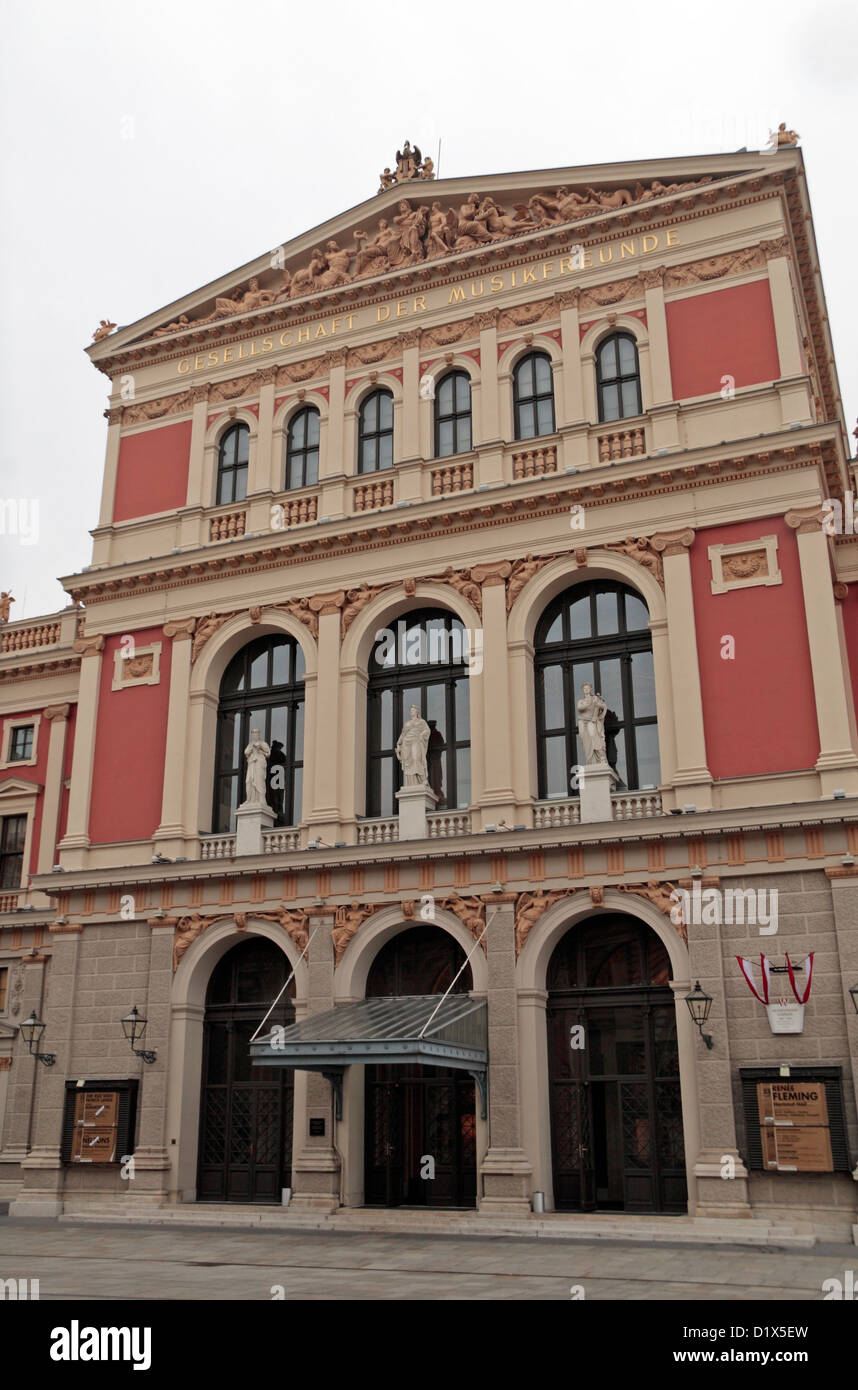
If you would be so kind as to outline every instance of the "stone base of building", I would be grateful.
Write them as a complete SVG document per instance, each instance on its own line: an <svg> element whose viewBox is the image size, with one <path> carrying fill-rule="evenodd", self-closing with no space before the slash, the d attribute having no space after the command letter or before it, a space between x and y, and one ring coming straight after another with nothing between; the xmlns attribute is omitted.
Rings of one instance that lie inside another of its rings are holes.
<svg viewBox="0 0 858 1390"><path fill-rule="evenodd" d="M478 1203L478 1213L486 1215L529 1215L531 1210L532 1167L523 1150L516 1148L490 1148L480 1166L483 1194Z"/></svg>

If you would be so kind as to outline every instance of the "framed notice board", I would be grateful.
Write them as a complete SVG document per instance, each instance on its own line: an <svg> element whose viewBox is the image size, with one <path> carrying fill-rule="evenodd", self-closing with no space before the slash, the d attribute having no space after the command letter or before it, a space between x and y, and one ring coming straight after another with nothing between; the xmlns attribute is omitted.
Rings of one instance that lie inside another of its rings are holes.
<svg viewBox="0 0 858 1390"><path fill-rule="evenodd" d="M781 1075L780 1067L740 1068L749 1168L771 1172L801 1173L851 1171L846 1138L842 1084L842 1068L834 1066L789 1067L789 1075Z"/></svg>
<svg viewBox="0 0 858 1390"><path fill-rule="evenodd" d="M138 1079L123 1080L87 1080L82 1083L66 1082L62 1153L63 1160L68 1163L100 1165L120 1163L123 1157L134 1151Z"/></svg>

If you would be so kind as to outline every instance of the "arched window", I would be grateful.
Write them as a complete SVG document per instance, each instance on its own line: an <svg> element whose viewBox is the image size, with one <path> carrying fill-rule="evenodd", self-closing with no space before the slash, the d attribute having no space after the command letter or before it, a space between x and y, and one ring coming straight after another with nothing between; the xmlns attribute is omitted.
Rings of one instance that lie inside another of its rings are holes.
<svg viewBox="0 0 858 1390"><path fill-rule="evenodd" d="M628 333L616 333L603 340L597 349L596 366L599 421L607 422L639 415L642 409L638 353L634 337Z"/></svg>
<svg viewBox="0 0 858 1390"><path fill-rule="evenodd" d="M250 430L245 423L236 423L226 430L220 441L218 463L217 504L235 502L245 500L247 493L247 484Z"/></svg>
<svg viewBox="0 0 858 1390"><path fill-rule="evenodd" d="M413 704L430 728L427 752L428 781L438 798L439 810L470 806L469 636L461 621L445 611L421 610L381 631L369 663L368 709L367 816L391 816L397 813L395 794L402 786L401 767L395 755L395 746Z"/></svg>
<svg viewBox="0 0 858 1390"><path fill-rule="evenodd" d="M472 447L470 378L465 371L457 370L445 375L436 388L435 405L435 457L446 457L470 451Z"/></svg>
<svg viewBox="0 0 858 1390"><path fill-rule="evenodd" d="M377 390L365 398L360 407L358 439L358 473L369 473L393 467L393 396L389 390Z"/></svg>
<svg viewBox="0 0 858 1390"><path fill-rule="evenodd" d="M300 822L302 798L305 663L302 650L294 638L266 635L241 648L228 666L221 682L218 716L213 829L219 833L234 830L236 809L245 799L245 749L251 741L252 730L257 729L271 751L268 761L266 800L276 814L275 824L282 827Z"/></svg>
<svg viewBox="0 0 858 1390"><path fill-rule="evenodd" d="M286 489L299 488L315 484L318 480L320 425L319 411L314 407L305 407L297 412L290 422L288 430L286 464Z"/></svg>
<svg viewBox="0 0 858 1390"><path fill-rule="evenodd" d="M648 609L638 594L620 583L606 581L578 584L558 596L543 613L535 634L535 670L540 798L568 797L578 788L570 784L571 769L584 763L583 749L577 734L577 703L585 682L602 695L608 707L605 724L607 760L619 776L618 790L657 787L660 777L653 660Z"/></svg>
<svg viewBox="0 0 858 1390"><path fill-rule="evenodd" d="M555 426L552 370L550 357L544 352L531 352L519 360L514 369L514 394L515 437L518 441L553 433Z"/></svg>

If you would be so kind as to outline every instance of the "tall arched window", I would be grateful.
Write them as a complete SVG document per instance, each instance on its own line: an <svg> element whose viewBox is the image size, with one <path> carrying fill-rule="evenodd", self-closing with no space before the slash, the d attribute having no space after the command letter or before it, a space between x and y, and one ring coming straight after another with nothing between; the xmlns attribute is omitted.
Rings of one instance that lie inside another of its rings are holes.
<svg viewBox="0 0 858 1390"><path fill-rule="evenodd" d="M472 446L470 378L465 371L457 370L445 375L436 388L435 405L435 456L440 458L470 451Z"/></svg>
<svg viewBox="0 0 858 1390"><path fill-rule="evenodd" d="M247 485L250 431L245 423L236 423L226 430L220 441L218 460L217 504L235 502L245 500L247 493Z"/></svg>
<svg viewBox="0 0 858 1390"><path fill-rule="evenodd" d="M459 619L445 611L423 610L408 615L380 634L369 663L368 709L367 816L393 816L397 809L395 794L402 785L401 769L394 748L413 704L430 728L427 756L429 786L437 793L439 810L470 806L470 727L469 718L468 635Z"/></svg>
<svg viewBox="0 0 858 1390"><path fill-rule="evenodd" d="M393 467L393 397L390 391L381 389L374 392L365 398L360 407L358 438L358 473L369 473Z"/></svg>
<svg viewBox="0 0 858 1390"><path fill-rule="evenodd" d="M653 659L647 607L636 592L617 582L598 581L576 585L558 596L543 613L535 633L535 658L539 797L569 797L574 789L570 785L570 769L585 762L577 732L577 703L585 682L602 695L608 707L605 725L607 760L619 776L619 790L658 786L660 779Z"/></svg>
<svg viewBox="0 0 858 1390"><path fill-rule="evenodd" d="M228 666L221 682L218 716L213 830L226 833L235 827L235 808L245 800L245 752L255 728L271 750L268 761L266 800L276 814L275 824L282 827L300 822L302 798L305 663L302 650L294 638L267 635L253 641L239 651Z"/></svg>
<svg viewBox="0 0 858 1390"><path fill-rule="evenodd" d="M515 366L513 383L515 439L524 440L555 432L555 425L552 369L550 357L545 352L532 352L521 358Z"/></svg>
<svg viewBox="0 0 858 1390"><path fill-rule="evenodd" d="M286 463L286 489L299 488L315 484L318 480L320 425L319 411L315 407L309 406L300 410L293 416L288 429Z"/></svg>
<svg viewBox="0 0 858 1390"><path fill-rule="evenodd" d="M616 333L603 340L597 349L596 362L599 421L607 422L639 415L642 409L639 366L637 347L634 337L628 333Z"/></svg>

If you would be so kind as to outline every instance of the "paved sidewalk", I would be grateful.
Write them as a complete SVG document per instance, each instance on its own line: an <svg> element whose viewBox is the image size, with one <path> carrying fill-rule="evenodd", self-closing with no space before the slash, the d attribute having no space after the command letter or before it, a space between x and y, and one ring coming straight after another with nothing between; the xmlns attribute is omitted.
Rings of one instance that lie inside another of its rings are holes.
<svg viewBox="0 0 858 1390"><path fill-rule="evenodd" d="M271 1300L280 1285L283 1297L323 1300L570 1300L572 1285L581 1287L586 1300L823 1300L822 1282L858 1268L855 1245L815 1245L812 1250L770 1250L720 1245L643 1246L641 1242L574 1241L445 1236L143 1227L0 1218L0 1279L39 1279L41 1299Z"/></svg>

